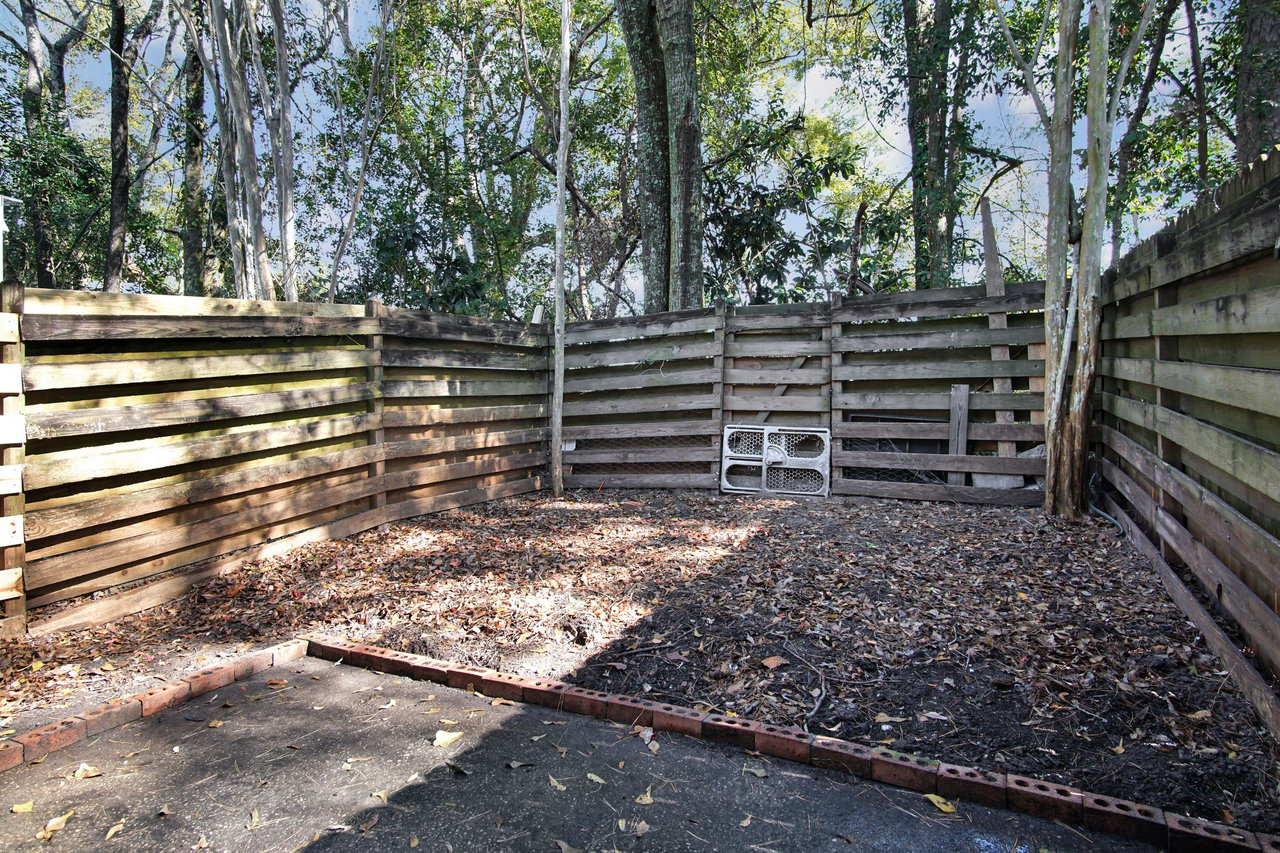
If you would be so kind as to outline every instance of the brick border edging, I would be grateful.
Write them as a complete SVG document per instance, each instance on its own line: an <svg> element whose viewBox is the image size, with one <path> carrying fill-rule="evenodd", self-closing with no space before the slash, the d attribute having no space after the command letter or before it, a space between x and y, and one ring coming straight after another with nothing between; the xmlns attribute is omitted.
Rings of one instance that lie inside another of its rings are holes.
<svg viewBox="0 0 1280 853"><path fill-rule="evenodd" d="M313 634L264 648L170 682L0 741L0 771L17 767L111 729L153 715L267 669L309 656L497 697L739 746L762 754L834 770L913 791L1015 810L1161 846L1174 853L1236 853L1241 850L1280 853L1280 836L1257 833L1037 779L948 764L884 748L874 748L797 729L702 712L682 706L592 690L549 679L536 679Z"/></svg>
<svg viewBox="0 0 1280 853"><path fill-rule="evenodd" d="M500 698L731 744L770 756L836 770L924 794L934 794L1022 812L1158 845L1174 853L1236 853L1241 850L1280 853L1280 836L1262 834L1037 779L948 764L884 748L875 748L825 736L815 736L798 729L697 711L686 707L625 695L600 692L549 679L530 678L314 634L304 635L309 656L418 680L424 680Z"/></svg>
<svg viewBox="0 0 1280 853"><path fill-rule="evenodd" d="M126 697L117 699L67 718L15 735L0 743L0 772L37 760L51 753L74 745L90 737L174 707L190 699L221 688L269 668L301 658L309 652L307 640L294 639L243 655L231 661L206 668L181 678Z"/></svg>

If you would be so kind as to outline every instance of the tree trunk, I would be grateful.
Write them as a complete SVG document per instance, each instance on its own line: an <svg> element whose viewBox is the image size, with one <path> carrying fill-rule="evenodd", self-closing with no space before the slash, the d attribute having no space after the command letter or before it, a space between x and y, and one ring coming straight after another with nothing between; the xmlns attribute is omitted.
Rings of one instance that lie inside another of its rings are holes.
<svg viewBox="0 0 1280 853"><path fill-rule="evenodd" d="M43 82L47 61L43 39L38 26L34 0L20 0L20 8L27 39L27 68L22 100L26 132L29 140L34 140L44 133L43 96ZM37 286L43 288L55 288L57 283L52 264L53 248L47 225L49 203L44 186L35 186L25 200L25 215L31 229L34 244L32 254Z"/></svg>
<svg viewBox="0 0 1280 853"><path fill-rule="evenodd" d="M1045 509L1055 515L1068 512L1074 487L1076 457L1069 455L1073 443L1066 404L1066 374L1074 324L1069 267L1070 226L1074 204L1074 194L1071 183L1072 135L1072 102L1082 0L1064 0L1059 11L1058 52L1055 65L1053 111L1047 129L1049 150L1048 205L1045 270L1046 274L1045 318L1046 338L1046 379L1045 424L1047 458Z"/></svg>
<svg viewBox="0 0 1280 853"><path fill-rule="evenodd" d="M704 226L700 110L691 0L657 0L657 28L661 44L666 74L666 96L668 116L670 182L669 220L670 224L669 309L674 310L703 307L703 281L702 256Z"/></svg>
<svg viewBox="0 0 1280 853"><path fill-rule="evenodd" d="M1280 2L1276 0L1241 0L1239 9L1241 32L1241 49L1237 71L1236 135L1237 157L1241 165L1250 165L1263 151L1280 142Z"/></svg>
<svg viewBox="0 0 1280 853"><path fill-rule="evenodd" d="M1185 9L1187 17L1190 54L1194 79L1194 88L1196 100L1197 130L1197 174L1201 181L1208 183L1208 129L1206 92L1197 21L1193 0L1185 0Z"/></svg>
<svg viewBox="0 0 1280 853"><path fill-rule="evenodd" d="M204 242L204 229L206 220L204 178L205 90L204 75L194 48L189 37L186 58L182 69L183 97L182 115L184 120L183 149L183 175L180 204L181 216L181 239L183 259L183 293L190 296L209 296L208 267ZM203 16L197 4L196 13L201 20Z"/></svg>
<svg viewBox="0 0 1280 853"><path fill-rule="evenodd" d="M125 63L125 37L126 21L124 0L110 0L111 19L109 40L111 80L110 141L111 174L110 183L109 218L103 285L104 292L117 293L123 290L123 271L125 255L130 182L129 145L129 102L130 98L129 71Z"/></svg>
<svg viewBox="0 0 1280 853"><path fill-rule="evenodd" d="M649 314L671 309L669 286L671 253L669 220L671 180L666 71L662 56L654 7L651 0L619 0L616 7L633 73L636 95L636 166L637 182L636 205L641 231L641 254L644 285L644 311Z"/></svg>

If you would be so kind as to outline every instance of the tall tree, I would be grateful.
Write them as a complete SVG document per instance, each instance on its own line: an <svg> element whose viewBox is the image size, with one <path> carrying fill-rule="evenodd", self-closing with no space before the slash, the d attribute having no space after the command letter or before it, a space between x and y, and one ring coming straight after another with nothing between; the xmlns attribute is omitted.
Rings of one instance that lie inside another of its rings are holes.
<svg viewBox="0 0 1280 853"><path fill-rule="evenodd" d="M641 227L646 312L701 307L703 300L702 250L704 222L702 183L701 119L691 0L620 0L616 8L633 70L636 98L636 142L637 204Z"/></svg>
<svg viewBox="0 0 1280 853"><path fill-rule="evenodd" d="M1280 142L1280 0L1239 0L1241 47L1237 65L1236 116L1237 157L1242 165L1249 165L1263 151Z"/></svg>
<svg viewBox="0 0 1280 853"><path fill-rule="evenodd" d="M26 74L22 97L23 111L28 144L35 142L44 134L44 81L47 70L47 54L37 18L35 0L19 0L21 18L27 39L26 50ZM38 186L27 196L25 213L29 222L34 242L32 255L36 272L37 286L44 288L57 287L52 258L53 246L49 231L49 199L42 186Z"/></svg>
<svg viewBox="0 0 1280 853"><path fill-rule="evenodd" d="M183 293L192 296L209 296L211 291L209 277L210 264L205 244L206 198L204 179L205 134L207 129L205 79L194 42L199 36L188 32L186 54L181 73L182 87L182 182L180 192L180 225L183 265ZM203 5L195 3L191 11L196 26L202 29L204 24Z"/></svg>

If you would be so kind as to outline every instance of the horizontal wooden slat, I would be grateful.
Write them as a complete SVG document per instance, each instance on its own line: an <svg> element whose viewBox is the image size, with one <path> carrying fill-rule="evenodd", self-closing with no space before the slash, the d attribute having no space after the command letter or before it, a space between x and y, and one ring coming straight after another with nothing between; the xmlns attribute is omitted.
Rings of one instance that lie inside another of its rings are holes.
<svg viewBox="0 0 1280 853"><path fill-rule="evenodd" d="M430 380L385 380L383 384L384 397L389 402L397 398L455 397L532 396L548 394L548 381L543 378L525 380L476 380L454 379Z"/></svg>
<svg viewBox="0 0 1280 853"><path fill-rule="evenodd" d="M585 488L589 489L606 488L657 488L661 489L682 488L718 488L719 482L718 476L714 474L662 473L650 474L574 474L570 473L565 475L565 485L570 488Z"/></svg>
<svg viewBox="0 0 1280 853"><path fill-rule="evenodd" d="M830 410L829 395L824 393L811 395L770 396L729 395L724 398L723 407L725 411L762 411L797 412L826 412Z"/></svg>
<svg viewBox="0 0 1280 853"><path fill-rule="evenodd" d="M566 346L614 340L629 340L679 334L686 334L715 330L718 320L713 309L695 309L688 311L674 312L637 318L620 318L572 323L566 325Z"/></svg>
<svg viewBox="0 0 1280 853"><path fill-rule="evenodd" d="M842 466L899 470L930 470L1042 476L1045 472L1045 458L1029 458L986 456L858 451L843 451L837 450L832 453L832 467Z"/></svg>
<svg viewBox="0 0 1280 853"><path fill-rule="evenodd" d="M1266 495L1280 495L1280 454L1221 429L1160 406L1127 399L1104 393L1101 397L1104 410L1117 417L1150 430L1193 452L1198 456L1250 487Z"/></svg>
<svg viewBox="0 0 1280 853"><path fill-rule="evenodd" d="M883 411L906 410L947 411L950 405L950 394L942 392L910 393L886 392L837 394L833 396L833 408L858 411L875 410ZM1044 406L1043 394L1039 392L1005 393L971 392L969 398L971 410L1040 411Z"/></svg>
<svg viewBox="0 0 1280 853"><path fill-rule="evenodd" d="M833 381L877 381L923 379L978 379L1000 377L1040 377L1044 375L1044 360L1016 360L1007 361L924 363L909 364L885 363L846 365L833 367L831 373Z"/></svg>
<svg viewBox="0 0 1280 853"><path fill-rule="evenodd" d="M674 436L718 435L722 432L718 421L691 421L620 424L565 425L564 435L565 439L601 439L656 438Z"/></svg>
<svg viewBox="0 0 1280 853"><path fill-rule="evenodd" d="M753 338L749 337L736 337L726 342L724 355L735 358L751 357L776 358L803 356L825 357L830 354L831 347L825 340L807 341L777 340L770 337Z"/></svg>
<svg viewBox="0 0 1280 853"><path fill-rule="evenodd" d="M626 414L714 409L718 407L720 398L712 395L684 396L675 395L658 397L642 397L630 399L594 400L583 401L566 399L564 413L566 417L582 417L591 415Z"/></svg>
<svg viewBox="0 0 1280 853"><path fill-rule="evenodd" d="M721 345L714 341L669 343L658 340L649 339L634 345L616 349L565 354L565 369L594 368L638 364L660 367L664 362L694 359L706 359L720 354Z"/></svg>
<svg viewBox="0 0 1280 853"><path fill-rule="evenodd" d="M1022 345L1045 342L1044 325L1037 324L1030 326L1018 326L1001 329L965 329L931 332L914 332L907 329L896 330L890 333L846 335L835 338L831 343L831 349L836 352L852 352L857 353L902 350L985 347L999 345Z"/></svg>
<svg viewBox="0 0 1280 853"><path fill-rule="evenodd" d="M97 449L92 455L76 450L41 455L28 460L24 481L28 490L140 472L270 450L362 432L372 428L376 418L370 415L358 415L277 427L270 427L220 436L179 441L163 439L126 442Z"/></svg>
<svg viewBox="0 0 1280 853"><path fill-rule="evenodd" d="M766 369L752 370L731 368L724 371L724 382L737 385L823 385L830 381L831 375L826 369L788 369L770 370Z"/></svg>
<svg viewBox="0 0 1280 853"><path fill-rule="evenodd" d="M203 317L210 316L299 317L364 317L364 305L267 301L142 294L112 293L27 288L24 292L24 311L27 315L64 314L83 316L101 315L115 317L158 315Z"/></svg>
<svg viewBox="0 0 1280 853"><path fill-rule="evenodd" d="M411 317L394 316L382 318L382 332L385 337L411 338L434 341L441 340L464 341L539 348L545 346L547 339L546 332L533 327L523 329L492 327L458 323L451 320L435 319L419 319Z"/></svg>
<svg viewBox="0 0 1280 853"><path fill-rule="evenodd" d="M834 478L831 489L833 494L896 498L914 500L1002 505L1039 506L1043 504L1044 492L1032 489L1001 489L946 485L887 482L868 480L850 480Z"/></svg>
<svg viewBox="0 0 1280 853"><path fill-rule="evenodd" d="M465 435L436 438L388 442L384 446L386 459L390 460L407 457L433 455L455 451L483 449L540 442L547 437L548 430L543 428L531 429L481 432Z"/></svg>
<svg viewBox="0 0 1280 853"><path fill-rule="evenodd" d="M198 338L236 338L342 336L360 336L378 334L379 320L360 316L332 317L284 316L145 316L26 314L22 320L22 336L29 341L44 341Z"/></svg>
<svg viewBox="0 0 1280 853"><path fill-rule="evenodd" d="M526 420L544 418L547 413L547 405L540 403L520 405L473 407L420 407L383 410L382 419L384 428L389 429L406 427L472 423L484 423L511 420Z"/></svg>
<svg viewBox="0 0 1280 853"><path fill-rule="evenodd" d="M945 440L949 438L949 425L944 423L853 422L836 423L832 428L833 437L905 439L938 439ZM1022 441L1043 441L1044 429L1042 425L1019 424L997 424L969 423L969 440Z"/></svg>
<svg viewBox="0 0 1280 853"><path fill-rule="evenodd" d="M268 393L227 396L130 406L50 411L30 410L28 417L28 437L33 440L139 430L188 424L200 424L368 401L375 398L376 388L367 384L359 384Z"/></svg>
<svg viewBox="0 0 1280 853"><path fill-rule="evenodd" d="M542 479L535 476L447 494L389 504L384 510L387 523L505 497L510 497L535 491L542 488Z"/></svg>
<svg viewBox="0 0 1280 853"><path fill-rule="evenodd" d="M259 353L230 356L159 358L113 361L68 362L29 358L23 375L27 391L82 388L152 382L170 382L228 376L259 376L267 374L338 370L369 367L375 363L376 354L364 349L354 350L330 350L313 352Z"/></svg>
<svg viewBox="0 0 1280 853"><path fill-rule="evenodd" d="M710 384L720 382L722 375L721 371L716 369L666 370L651 369L640 373L606 373L584 377L568 374L564 384L565 394L605 391L609 392L636 389Z"/></svg>
<svg viewBox="0 0 1280 853"><path fill-rule="evenodd" d="M985 286L940 289L894 294L856 297L845 301L842 307L832 312L832 323L860 322L912 318L939 318L959 315L1001 313L1041 310L1044 305L1044 284L1017 286L1008 284L1009 292L1006 296L986 297Z"/></svg>
<svg viewBox="0 0 1280 853"><path fill-rule="evenodd" d="M0 569L0 601L21 597L23 593L23 567Z"/></svg>
<svg viewBox="0 0 1280 853"><path fill-rule="evenodd" d="M1204 301L1171 306L1140 314L1105 320L1103 324L1103 335L1107 338L1139 338L1157 335L1168 336L1258 334L1280 332L1280 285L1241 294L1234 294Z"/></svg>
<svg viewBox="0 0 1280 853"><path fill-rule="evenodd" d="M0 313L0 343L17 343L19 340L19 315L11 313Z"/></svg>
<svg viewBox="0 0 1280 853"><path fill-rule="evenodd" d="M1098 371L1104 375L1123 380L1142 383L1274 416L1280 418L1280 370L1265 370L1186 362L1159 361L1129 358L1101 358Z"/></svg>
<svg viewBox="0 0 1280 853"><path fill-rule="evenodd" d="M696 462L718 462L720 458L720 448L702 447L659 447L639 449L595 449L566 451L564 456L565 464L572 465L599 464L624 464L647 463L654 464Z"/></svg>
<svg viewBox="0 0 1280 853"><path fill-rule="evenodd" d="M410 349L385 349L382 354L382 363L385 368L408 367L420 367L501 370L515 370L538 371L547 369L547 360L545 356L516 352L459 352Z"/></svg>
<svg viewBox="0 0 1280 853"><path fill-rule="evenodd" d="M384 475L384 483L388 492L485 475L544 466L547 462L549 454L543 451L504 455L447 464L436 464L388 474Z"/></svg>

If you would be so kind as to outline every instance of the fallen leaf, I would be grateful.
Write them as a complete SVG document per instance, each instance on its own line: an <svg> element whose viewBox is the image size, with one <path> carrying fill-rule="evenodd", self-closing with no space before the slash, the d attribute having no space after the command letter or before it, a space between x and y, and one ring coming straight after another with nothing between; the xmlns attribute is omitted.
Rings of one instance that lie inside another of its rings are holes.
<svg viewBox="0 0 1280 853"><path fill-rule="evenodd" d="M463 737L464 733L460 731L452 732L444 730L437 730L433 746L440 748L447 747L456 742Z"/></svg>
<svg viewBox="0 0 1280 853"><path fill-rule="evenodd" d="M552 839L554 843L558 846L560 853L583 853L582 849L573 847L563 840L557 839Z"/></svg>
<svg viewBox="0 0 1280 853"><path fill-rule="evenodd" d="M939 810L945 813L950 814L956 812L956 806L945 798L936 794L926 794L922 795L927 799Z"/></svg>
<svg viewBox="0 0 1280 853"><path fill-rule="evenodd" d="M749 826L752 822L753 816L748 814L746 818L739 823L739 827L745 828Z"/></svg>
<svg viewBox="0 0 1280 853"><path fill-rule="evenodd" d="M646 747L651 754L657 754L660 748L659 744L655 739L647 743Z"/></svg>
<svg viewBox="0 0 1280 853"><path fill-rule="evenodd" d="M790 661L782 657L774 655L766 658L761 661L761 664L770 670L773 670L790 663Z"/></svg>
<svg viewBox="0 0 1280 853"><path fill-rule="evenodd" d="M206 836L202 835L196 843L191 849L196 850L200 850L207 849L209 845Z"/></svg>
<svg viewBox="0 0 1280 853"><path fill-rule="evenodd" d="M448 718L443 718L439 721L443 724L448 725L454 725L458 724L458 720L446 719Z"/></svg>
<svg viewBox="0 0 1280 853"><path fill-rule="evenodd" d="M514 760L507 763L506 766L511 769L517 769L523 767L534 766L533 764L520 761Z"/></svg>
<svg viewBox="0 0 1280 853"><path fill-rule="evenodd" d="M47 822L43 830L37 833L36 837L41 840L48 840L52 838L53 833L64 829L69 818L74 814L74 810L70 810L62 815L51 819Z"/></svg>
<svg viewBox="0 0 1280 853"><path fill-rule="evenodd" d="M35 660L31 663L30 668L32 672L37 672L44 668L45 664L39 660Z"/></svg>
<svg viewBox="0 0 1280 853"><path fill-rule="evenodd" d="M461 776L465 776L470 775L471 771L467 768L460 764L447 760L444 765L456 775Z"/></svg>
<svg viewBox="0 0 1280 853"><path fill-rule="evenodd" d="M34 801L28 801L24 803L11 805L10 813L31 813L33 810Z"/></svg>
<svg viewBox="0 0 1280 853"><path fill-rule="evenodd" d="M378 707L378 710L386 710L391 708L396 705L396 701L394 698L389 700L386 704Z"/></svg>
<svg viewBox="0 0 1280 853"><path fill-rule="evenodd" d="M567 787L550 775L548 776L551 786L558 791L563 792L567 790Z"/></svg>
<svg viewBox="0 0 1280 853"><path fill-rule="evenodd" d="M495 697L490 702L490 706L513 705L518 704L511 700L499 697Z"/></svg>
<svg viewBox="0 0 1280 853"><path fill-rule="evenodd" d="M605 785L607 784L605 780L596 774L592 773L588 773L587 778L591 781L601 785Z"/></svg>
<svg viewBox="0 0 1280 853"><path fill-rule="evenodd" d="M288 681L283 679L269 679L266 683L269 688L276 690L280 689L288 685Z"/></svg>
<svg viewBox="0 0 1280 853"><path fill-rule="evenodd" d="M225 725L224 721L214 719L208 722L207 727L212 728L219 728Z"/></svg>
<svg viewBox="0 0 1280 853"><path fill-rule="evenodd" d="M104 840L109 841L123 829L125 821L121 819L108 830Z"/></svg>
<svg viewBox="0 0 1280 853"><path fill-rule="evenodd" d="M71 778L78 779L94 778L103 775L100 770L86 763L81 763L77 769L71 774Z"/></svg>
<svg viewBox="0 0 1280 853"><path fill-rule="evenodd" d="M254 830L261 826L261 821L260 814L257 808L253 808L251 812L249 820L246 825L246 830Z"/></svg>
<svg viewBox="0 0 1280 853"><path fill-rule="evenodd" d="M409 840L409 848L417 848L420 842L418 836L412 835Z"/></svg>
<svg viewBox="0 0 1280 853"><path fill-rule="evenodd" d="M377 824L380 819L380 815L374 814L371 818L359 825L360 832L366 832L373 828Z"/></svg>
<svg viewBox="0 0 1280 853"><path fill-rule="evenodd" d="M878 723L894 723L905 722L907 718L901 717L893 717L881 712L876 715L875 722Z"/></svg>
<svg viewBox="0 0 1280 853"><path fill-rule="evenodd" d="M743 772L752 774L758 778L766 778L769 774L764 770L760 768L753 768L744 765Z"/></svg>
<svg viewBox="0 0 1280 853"><path fill-rule="evenodd" d="M387 804L388 800L388 791L384 789L374 792L370 795L373 798L379 799L383 804Z"/></svg>
<svg viewBox="0 0 1280 853"><path fill-rule="evenodd" d="M649 786L644 793L635 797L634 802L641 805L650 805L654 803L654 799L651 792L651 786Z"/></svg>
<svg viewBox="0 0 1280 853"><path fill-rule="evenodd" d="M633 832L637 838L641 837L647 833L652 828L643 820L638 820L633 826Z"/></svg>

